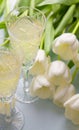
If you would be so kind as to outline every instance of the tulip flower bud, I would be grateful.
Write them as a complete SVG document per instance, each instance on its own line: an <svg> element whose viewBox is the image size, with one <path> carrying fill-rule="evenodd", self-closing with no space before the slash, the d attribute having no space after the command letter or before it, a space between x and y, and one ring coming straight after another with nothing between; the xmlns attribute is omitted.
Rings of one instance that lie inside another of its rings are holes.
<svg viewBox="0 0 79 130"><path fill-rule="evenodd" d="M63 87L63 86L58 87L55 92L53 99L54 102L57 106L62 107L63 107L64 103L75 94L75 87L71 84L68 85Z"/></svg>
<svg viewBox="0 0 79 130"><path fill-rule="evenodd" d="M64 103L65 109L65 114L66 118L70 119L74 124L79 124L79 94L77 94L73 96L68 100Z"/></svg>
<svg viewBox="0 0 79 130"><path fill-rule="evenodd" d="M30 88L30 92L32 96L39 96L37 97L44 99L52 97L51 96L51 94L52 96L55 90L55 89L52 85L52 89L51 90L50 83L46 78L46 77L42 75L38 75L40 76L35 77L32 82Z"/></svg>
<svg viewBox="0 0 79 130"><path fill-rule="evenodd" d="M50 58L46 56L45 51L40 49L37 54L35 61L33 65L30 69L29 72L33 75L37 75L45 73L46 69L47 69L50 62Z"/></svg>
<svg viewBox="0 0 79 130"><path fill-rule="evenodd" d="M59 55L62 59L67 60L72 60L78 52L79 44L79 42L74 34L70 33L65 33L56 38L53 42L53 49L52 47L53 52Z"/></svg>
<svg viewBox="0 0 79 130"><path fill-rule="evenodd" d="M72 79L69 68L67 66L63 61L56 60L56 61L51 62L47 71L47 74L46 74L49 81L55 86L66 86L66 84L70 84L70 83Z"/></svg>

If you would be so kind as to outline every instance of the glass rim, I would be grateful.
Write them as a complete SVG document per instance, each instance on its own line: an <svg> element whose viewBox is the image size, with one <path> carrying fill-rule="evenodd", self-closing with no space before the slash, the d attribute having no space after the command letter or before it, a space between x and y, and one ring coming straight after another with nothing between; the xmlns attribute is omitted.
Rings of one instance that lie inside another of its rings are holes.
<svg viewBox="0 0 79 130"><path fill-rule="evenodd" d="M46 18L43 12L38 9L34 7L24 6L20 6L22 7L16 7L9 12L5 19L5 23L8 31L12 38L13 38L18 41L22 41L14 35L8 28L8 23L7 25L8 18L9 18L11 13L16 9L18 10L23 9L30 9L30 8L35 10L40 13L43 17L44 21L43 31L44 31L46 24ZM24 41L26 41L25 39Z"/></svg>

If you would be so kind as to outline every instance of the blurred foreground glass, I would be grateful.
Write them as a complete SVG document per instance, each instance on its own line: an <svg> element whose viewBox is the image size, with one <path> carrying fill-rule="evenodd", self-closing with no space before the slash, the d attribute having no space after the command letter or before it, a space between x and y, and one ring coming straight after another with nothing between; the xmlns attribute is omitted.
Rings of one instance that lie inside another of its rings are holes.
<svg viewBox="0 0 79 130"><path fill-rule="evenodd" d="M34 8L25 7L22 7L15 9L9 13L8 17L7 15L6 23L10 37L11 41L11 44L15 51L19 56L20 60L22 60L23 64L22 73L23 80L21 77L21 85L19 85L17 91L16 96L18 100L24 103L29 103L33 102L39 98L35 97L32 97L30 94L30 93L29 89L32 78L32 75L29 75L29 69L33 63L38 51L42 35L45 28L45 17L43 13L39 10Z"/></svg>
<svg viewBox="0 0 79 130"><path fill-rule="evenodd" d="M15 93L18 83L20 75L21 69L21 65L18 59L17 60L17 56L14 55L13 52L12 52L8 49L5 47L1 47L0 45L0 111L1 109L0 114L0 130L20 130L23 126L24 122L23 120L23 116L21 112L16 108L15 107L15 103L14 99L15 99L14 97ZM2 41L2 44L4 40L0 38L0 44Z"/></svg>

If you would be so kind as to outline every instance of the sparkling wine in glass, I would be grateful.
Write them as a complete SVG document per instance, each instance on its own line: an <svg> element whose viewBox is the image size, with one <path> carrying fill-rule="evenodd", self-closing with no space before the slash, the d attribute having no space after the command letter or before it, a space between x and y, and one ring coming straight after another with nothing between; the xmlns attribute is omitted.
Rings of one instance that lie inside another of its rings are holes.
<svg viewBox="0 0 79 130"><path fill-rule="evenodd" d="M26 7L22 7L15 9L9 13L8 17L7 15L6 23L7 27L10 37L11 41L11 45L19 57L23 64L22 71L22 75L23 79L21 78L22 83L19 83L22 85L19 85L17 89L16 96L18 100L24 103L29 103L33 102L38 99L38 97L34 97L30 95L29 89L32 78L32 75L29 75L29 69L33 63L40 45L41 38L45 27L45 17L43 13L39 10L34 8Z"/></svg>
<svg viewBox="0 0 79 130"><path fill-rule="evenodd" d="M0 47L0 102L2 109L2 111L1 111L0 112L0 130L21 130L23 126L24 122L23 118L23 114L15 107L15 94L19 79L21 70L21 64L18 59L16 55L8 49L4 47ZM0 111L1 109L0 107Z"/></svg>

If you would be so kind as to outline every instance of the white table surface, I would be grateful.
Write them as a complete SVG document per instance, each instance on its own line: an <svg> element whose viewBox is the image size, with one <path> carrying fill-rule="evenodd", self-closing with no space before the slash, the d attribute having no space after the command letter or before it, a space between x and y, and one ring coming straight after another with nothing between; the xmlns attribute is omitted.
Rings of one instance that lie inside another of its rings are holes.
<svg viewBox="0 0 79 130"><path fill-rule="evenodd" d="M24 123L25 122L22 130L79 130L79 126L77 126L71 123L71 121L69 121L69 120L65 118L64 113L64 109L62 109L53 104L52 101L48 100L39 100L35 102L30 104L24 104L17 102L17 105L19 109L23 112L24 116L24 121L25 119Z"/></svg>

